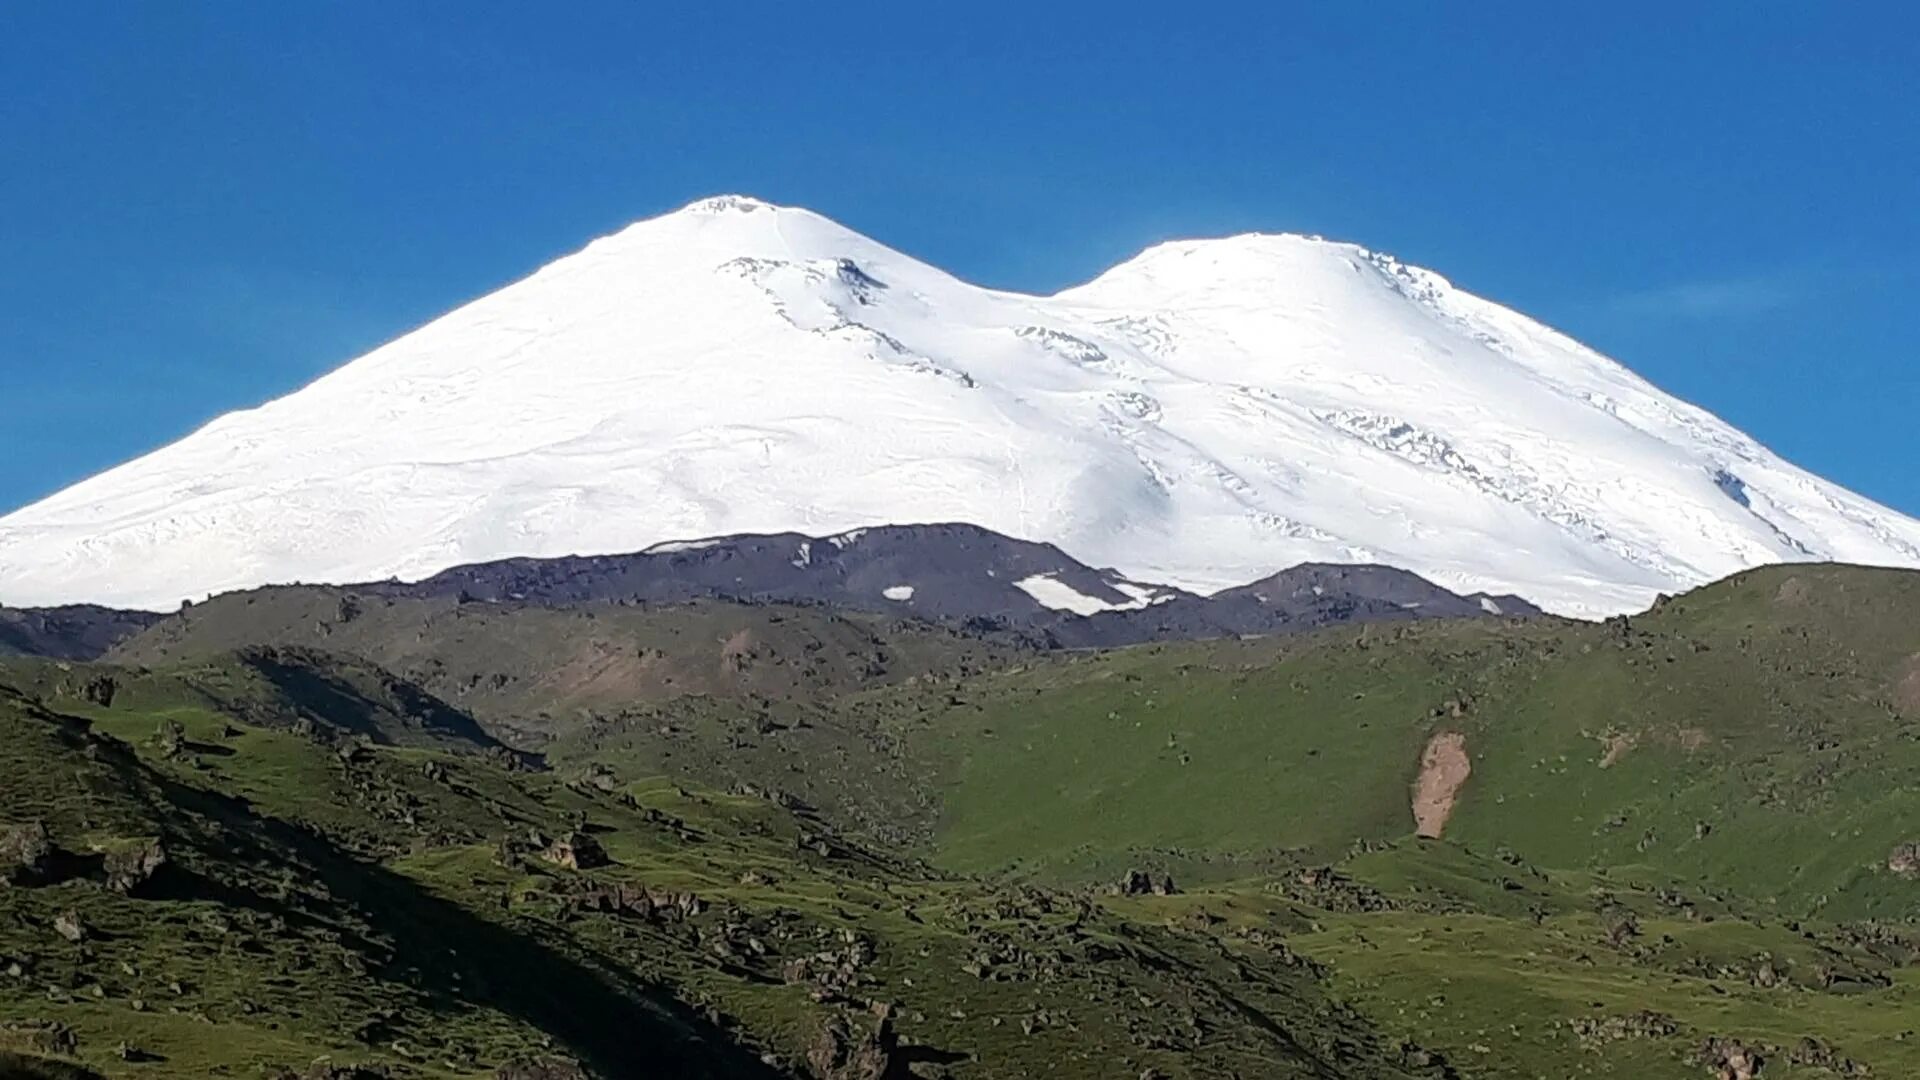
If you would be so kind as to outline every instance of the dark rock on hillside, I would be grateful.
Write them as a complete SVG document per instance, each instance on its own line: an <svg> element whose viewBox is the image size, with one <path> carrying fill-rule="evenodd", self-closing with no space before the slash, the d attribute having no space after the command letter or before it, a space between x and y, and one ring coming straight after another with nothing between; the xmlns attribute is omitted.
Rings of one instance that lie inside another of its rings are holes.
<svg viewBox="0 0 1920 1080"><path fill-rule="evenodd" d="M303 647L262 645L240 649L232 654L233 660L270 683L277 693L274 699L224 702L231 711L250 721L273 727L305 720L315 730L324 729L340 740L343 760L351 760L356 739L383 745L430 746L482 751L502 748L472 716L418 686L364 660Z"/></svg>
<svg viewBox="0 0 1920 1080"><path fill-rule="evenodd" d="M42 823L36 821L17 824L0 823L0 884L28 884L38 881L47 875L53 850L46 828Z"/></svg>
<svg viewBox="0 0 1920 1080"><path fill-rule="evenodd" d="M97 659L111 648L164 618L158 613L120 610L90 605L74 605L51 608L0 608L0 656L20 655L84 661Z"/></svg>
<svg viewBox="0 0 1920 1080"><path fill-rule="evenodd" d="M1028 632L1057 647L1090 647L1300 631L1341 623L1412 618L1539 615L1539 608L1516 596L1457 595L1407 571L1384 566L1305 564L1260 581L1205 597L1178 588L1132 581L1116 571L1089 567L1052 545L1016 540L970 524L880 526L820 539L797 534L745 535L659 545L632 555L507 560L455 568L416 583L387 583L363 588L381 595L556 606L602 603L675 603L697 599L814 604Z"/></svg>
<svg viewBox="0 0 1920 1080"><path fill-rule="evenodd" d="M37 1019L0 1022L0 1037L7 1045L37 1054L53 1054L71 1056L78 1051L78 1038L72 1028L61 1022ZM0 1070L0 1075L7 1075L4 1070Z"/></svg>
<svg viewBox="0 0 1920 1080"><path fill-rule="evenodd" d="M544 849L543 856L547 861L573 870L588 870L608 865L610 861L601 844L586 832L572 832L556 838Z"/></svg>
<svg viewBox="0 0 1920 1080"><path fill-rule="evenodd" d="M1071 647L1096 647L1173 640L1184 640L1306 631L1336 624L1427 618L1464 618L1492 615L1521 617L1541 615L1539 608L1515 596L1458 595L1403 569L1372 565L1303 564L1256 582L1203 597L1186 594L1131 610L1103 611L1084 618L1055 618L1046 628L1057 643Z"/></svg>
<svg viewBox="0 0 1920 1080"><path fill-rule="evenodd" d="M578 1064L568 1060L548 1057L533 1060L519 1061L501 1066L495 1073L496 1080L592 1080L590 1074Z"/></svg>
<svg viewBox="0 0 1920 1080"><path fill-rule="evenodd" d="M417 597L461 596L474 601L523 602L548 606L594 602L669 603L708 597L750 602L817 603L851 609L915 615L931 619L994 619L1018 622L1047 618L1055 614L1016 583L1046 576L1102 604L1126 604L1134 597L1116 587L1120 574L1088 568L1052 545L1016 540L970 524L879 526L820 539L795 533L735 536L661 544L635 554L545 559L513 559L451 569L417 583L378 585L379 593ZM1155 593L1175 594L1178 590L1152 587Z"/></svg>
<svg viewBox="0 0 1920 1080"><path fill-rule="evenodd" d="M71 943L78 943L86 939L90 932L85 922L77 912L72 910L66 910L57 914L52 921L52 928L59 937Z"/></svg>
<svg viewBox="0 0 1920 1080"><path fill-rule="evenodd" d="M1903 877L1920 878L1920 842L1898 844L1890 853L1887 860L1887 867L1894 873ZM0 869L4 869L4 845L0 842Z"/></svg>
<svg viewBox="0 0 1920 1080"><path fill-rule="evenodd" d="M1765 1058L1759 1049L1735 1039L1714 1036L1707 1039L1701 1046L1697 1055L1718 1080L1753 1080L1761 1071L1765 1063Z"/></svg>
<svg viewBox="0 0 1920 1080"><path fill-rule="evenodd" d="M107 888L115 892L126 894L136 893L167 864L167 855L159 838L141 838L112 845L103 850L102 867Z"/></svg>
<svg viewBox="0 0 1920 1080"><path fill-rule="evenodd" d="M881 1015L871 1031L854 1031L842 1018L834 1017L824 1026L808 1055L808 1063L814 1076L822 1080L886 1080L893 1072L899 1044L888 1016Z"/></svg>

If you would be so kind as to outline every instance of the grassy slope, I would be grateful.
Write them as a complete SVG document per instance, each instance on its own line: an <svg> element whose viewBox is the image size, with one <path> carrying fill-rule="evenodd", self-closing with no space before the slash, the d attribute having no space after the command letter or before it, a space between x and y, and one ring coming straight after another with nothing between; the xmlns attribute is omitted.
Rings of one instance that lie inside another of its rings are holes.
<svg viewBox="0 0 1920 1080"><path fill-rule="evenodd" d="M337 739L356 738L375 743L473 751L497 749L501 745L470 716L379 667L358 658L298 648L249 648L234 652L209 655L159 669L102 664L82 664L37 658L0 658L0 679L60 708L86 709L97 703L111 703L123 712L162 714L174 711L214 712L270 727L320 726Z"/></svg>
<svg viewBox="0 0 1920 1080"><path fill-rule="evenodd" d="M0 702L0 756L10 778L8 818L44 821L63 850L151 835L163 838L172 862L140 897L114 894L83 874L54 884L0 889L0 957L23 964L19 978L0 976L0 1023L52 1019L75 1029L83 1062L110 1076L248 1075L317 1058L389 1064L414 1077L469 1077L552 1043L610 1076L783 1074L796 1069L830 1016L871 1028L868 1001L890 1002L909 1057L959 1076L1104 1076L1158 1067L1166 1075L1419 1077L1353 1013L1330 1001L1317 974L1275 956L1229 961L1209 935L1112 910L1079 896L957 880L834 840L822 855L808 846L829 830L762 799L719 795L653 781L617 791L570 787L552 773L507 772L483 757L404 747L377 747L351 762L300 735L186 705L163 709L88 706L69 717L10 696ZM704 909L691 919L650 920L577 910L566 899L584 885L616 882L699 895ZM536 829L551 833L586 822L616 862L586 875L531 859L499 860L497 839ZM150 737L161 718L183 725L189 752L165 756ZM56 914L76 910L91 930L79 944L50 932ZM815 991L852 953L859 957L831 994ZM125 1042L155 1060L130 1065L115 1052Z"/></svg>
<svg viewBox="0 0 1920 1080"><path fill-rule="evenodd" d="M578 1044L586 1057L612 1058L612 1025L660 1059L721 1076L754 1064L701 1021L633 979L610 976L581 955L514 931L376 859L399 844L391 821L411 750L382 753L364 766L347 766L326 750L286 733L253 729L226 736L229 720L175 713L200 751L166 760L29 704L0 700L0 742L9 778L9 819L44 821L61 849L78 855L100 844L157 836L170 861L139 898L105 890L85 874L41 887L0 891L0 950L22 973L0 983L0 1017L54 1019L75 1029L86 1061L112 1076L128 1073L114 1049L124 1041L160 1061L139 1065L139 1076L243 1075L321 1057L412 1059L422 1075L474 1075L476 1060L536 1051L552 1036ZM470 798L419 798L414 814L447 840L484 836L485 806ZM152 714L129 714L101 727L141 738L154 727ZM77 943L51 931L57 915L71 911L84 920L89 935ZM489 786L501 781L488 767L449 758L448 766ZM223 774L249 776L238 787L261 802L224 791Z"/></svg>
<svg viewBox="0 0 1920 1080"><path fill-rule="evenodd" d="M190 1053L143 1024L185 1024L92 999L83 973L66 975L68 1001L0 989L0 1015L58 1015L81 1028L95 1065L124 1030L198 1065L236 1024L231 1062L328 1051L398 1061L423 1041L422 1075L466 1075L554 1030L578 1055L607 1057L593 1026L568 1025L567 990L526 1000L482 989L504 973L482 965L424 990L391 955L424 911L462 920L590 985L588 1016L653 1015L792 1067L825 1017L871 997L899 1004L903 1033L958 1076L1035 1075L1444 1075L1435 1060L1395 1049L1402 1038L1440 1053L1460 1076L1699 1077L1701 1041L1725 1035L1770 1046L1766 1077L1823 1077L1848 1057L1884 1076L1920 1075L1919 883L1888 872L1887 850L1920 832L1913 721L1920 711L1920 574L1793 566L1744 575L1622 624L1420 624L1048 659L980 679L929 679L774 705L717 697L647 705L552 744L564 767L607 760L628 778L663 773L801 792L829 816L908 841L946 867L1038 881L1046 888L967 881L845 844L823 859L796 845L823 826L762 801L650 781L627 785L636 802L433 750L387 747L351 765L296 735L161 698L85 709L104 730L144 744L161 708L199 742L235 750L143 764L180 791L242 796L246 814L317 831L326 848L262 857L325 862L324 897L291 894L316 923L249 929L315 972L345 947L377 976L268 989L303 1013L258 1024L231 1014L238 991L200 1008L223 1034ZM501 867L490 854L501 833L557 827L582 815L599 827L620 865L593 876L693 889L717 905L702 924L663 926L568 911L572 874ZM1412 841L1408 797L1423 745L1437 731L1463 734L1474 767L1442 842ZM787 961L840 947L846 932L874 946L850 1003L817 1002L779 975ZM115 899L77 882L0 896L0 925L39 951L50 904L170 905L211 901ZM1130 866L1174 869L1187 891L1176 897L1107 897L1073 887ZM256 892L289 884L221 861L232 838L219 832L196 855ZM117 821L106 804L61 829L154 830L148 818ZM351 1015L392 1013L372 1044L341 1040ZM430 928L406 953L417 973L434 948L459 948ZM187 914L147 908L127 927L186 925ZM176 963L206 965L207 941L186 938ZM429 758L453 773L452 784L422 779ZM1624 1020L1647 1008L1662 1014L1649 1032Z"/></svg>
<svg viewBox="0 0 1920 1080"><path fill-rule="evenodd" d="M1888 871L1890 848L1919 838L1920 574L1804 565L1753 572L1616 624L1419 624L1258 641L1159 646L1049 660L983 679L877 689L839 701L823 724L844 729L839 756L760 750L727 761L744 780L804 772L825 806L842 817L876 817L944 866L1055 883L1110 879L1129 865L1168 869L1230 907L1308 863L1334 862L1422 910L1319 913L1293 946L1331 965L1336 986L1381 1026L1445 1051L1469 1075L1699 1076L1693 1053L1708 1035L1731 1035L1778 1047L1769 1075L1829 1075L1809 1037L1891 1075L1919 1074L1912 923L1920 917L1920 883ZM1425 742L1437 732L1463 733L1473 764L1443 842L1408 854L1409 792ZM620 761L637 770L675 767L648 731L628 731L555 752ZM1606 1025L1648 1007L1672 1016L1673 1035L1623 1038ZM1605 928L1622 906L1639 909L1640 935L1624 948L1607 942ZM1544 873L1552 885L1513 892L1515 872L1495 854ZM1796 973L1771 987L1750 983L1762 966Z"/></svg>
<svg viewBox="0 0 1920 1080"><path fill-rule="evenodd" d="M406 678L524 742L539 742L596 717L611 717L655 703L690 698L787 703L816 700L937 671L964 675L1003 665L1015 650L1005 644L964 636L917 621L804 607L707 602L648 608L599 605L563 610L442 600L394 600L317 587L282 587L222 596L172 617L117 647L108 659L127 664L165 666L258 644L293 645L361 657Z"/></svg>
<svg viewBox="0 0 1920 1080"><path fill-rule="evenodd" d="M1920 914L1920 886L1886 871L1890 849L1919 835L1920 701L1907 696L1920 649L1920 574L1797 566L1757 572L1681 599L1626 625L1425 623L1324 633L1293 640L1148 647L1074 659L975 682L953 703L919 713L904 706L906 691L886 691L861 704L938 782L945 796L933 851L951 865L980 872L1009 866L1052 880L1107 873L1131 851L1156 850L1218 876L1294 851L1321 858L1412 832L1408 795L1425 743L1435 732L1462 732L1473 766L1445 835L1482 851L1507 847L1542 865L1676 879L1776 902L1783 912L1900 918Z"/></svg>

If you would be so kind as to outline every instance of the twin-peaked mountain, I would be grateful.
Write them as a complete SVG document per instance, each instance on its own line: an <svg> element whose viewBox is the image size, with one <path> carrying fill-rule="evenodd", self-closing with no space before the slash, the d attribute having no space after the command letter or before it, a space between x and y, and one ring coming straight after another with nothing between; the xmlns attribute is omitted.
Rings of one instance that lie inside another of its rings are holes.
<svg viewBox="0 0 1920 1080"><path fill-rule="evenodd" d="M287 397L221 418L179 442L0 519L0 602L21 606L92 602L155 610L259 584L425 578L454 566L505 559L629 552L688 537L754 534L839 535L870 526L960 521L1057 548L1121 576L1207 594L1305 563L1400 566L1457 593L1520 594L1556 613L1615 613L1750 566L1794 559L1920 565L1920 524L1791 466L1731 427L1552 330L1382 254L1310 237L1265 234L1160 245L1078 287L1043 297L978 288L807 211L728 196L634 225L376 350Z"/></svg>

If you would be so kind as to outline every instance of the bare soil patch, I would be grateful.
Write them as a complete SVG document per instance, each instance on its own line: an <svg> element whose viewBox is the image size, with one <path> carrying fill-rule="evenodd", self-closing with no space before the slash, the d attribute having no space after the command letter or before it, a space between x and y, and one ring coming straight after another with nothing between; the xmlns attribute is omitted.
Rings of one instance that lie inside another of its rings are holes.
<svg viewBox="0 0 1920 1080"><path fill-rule="evenodd" d="M1430 838L1440 837L1453 810L1458 793L1472 771L1464 734L1457 732L1440 732L1431 737L1423 752L1420 772L1412 791L1412 809L1418 836Z"/></svg>
<svg viewBox="0 0 1920 1080"><path fill-rule="evenodd" d="M1812 587L1803 579L1794 575L1782 582L1775 594L1775 603L1786 605L1797 605L1805 602L1812 593Z"/></svg>
<svg viewBox="0 0 1920 1080"><path fill-rule="evenodd" d="M1611 767L1636 745L1636 737L1630 733L1614 732L1603 737L1603 755L1597 765L1603 769Z"/></svg>
<svg viewBox="0 0 1920 1080"><path fill-rule="evenodd" d="M741 628L722 641L720 651L720 663L723 672L738 673L746 671L754 656L755 638L750 628Z"/></svg>
<svg viewBox="0 0 1920 1080"><path fill-rule="evenodd" d="M1901 713L1906 716L1920 716L1920 652L1908 658L1895 678L1894 700Z"/></svg>

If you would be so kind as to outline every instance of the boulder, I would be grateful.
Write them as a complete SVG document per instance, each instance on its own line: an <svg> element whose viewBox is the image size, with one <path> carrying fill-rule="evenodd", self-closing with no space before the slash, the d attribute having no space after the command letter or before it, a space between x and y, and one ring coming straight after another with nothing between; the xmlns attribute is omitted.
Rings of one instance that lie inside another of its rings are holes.
<svg viewBox="0 0 1920 1080"><path fill-rule="evenodd" d="M81 695L84 700L104 708L110 708L119 690L116 679L107 675L100 675L91 679L81 687Z"/></svg>
<svg viewBox="0 0 1920 1080"><path fill-rule="evenodd" d="M0 884L30 885L44 881L50 873L54 851L48 832L42 823L35 821L19 824L0 823Z"/></svg>
<svg viewBox="0 0 1920 1080"><path fill-rule="evenodd" d="M856 1033L842 1017L833 1017L824 1026L807 1056L808 1063L816 1080L883 1080L894 1067L898 1049L897 1038L889 1017L882 1015L871 1030Z"/></svg>
<svg viewBox="0 0 1920 1080"><path fill-rule="evenodd" d="M164 720L158 725L154 738L154 746L163 758L170 759L180 756L186 749L185 728L175 720Z"/></svg>
<svg viewBox="0 0 1920 1080"><path fill-rule="evenodd" d="M1899 876L1912 878L1920 877L1920 842L1909 842L1896 846L1890 853L1887 860L1888 869Z"/></svg>
<svg viewBox="0 0 1920 1080"><path fill-rule="evenodd" d="M103 849L103 866L107 888L117 893L132 894L146 884L168 861L163 845L158 838L142 838L119 843Z"/></svg>
<svg viewBox="0 0 1920 1080"><path fill-rule="evenodd" d="M617 792L620 786L618 777L611 768L601 763L596 762L589 764L576 782L579 787L611 794Z"/></svg>
<svg viewBox="0 0 1920 1080"><path fill-rule="evenodd" d="M1708 1039L1702 1044L1699 1055L1717 1080L1753 1080L1760 1072L1765 1062L1758 1050L1736 1039L1715 1036Z"/></svg>
<svg viewBox="0 0 1920 1080"><path fill-rule="evenodd" d="M543 850L542 857L549 862L575 870L586 870L609 865L611 861L598 841L586 832L574 831L555 838Z"/></svg>
<svg viewBox="0 0 1920 1080"><path fill-rule="evenodd" d="M79 943L87 938L88 930L78 913L70 909L57 914L53 921L53 929L63 939L72 943Z"/></svg>

